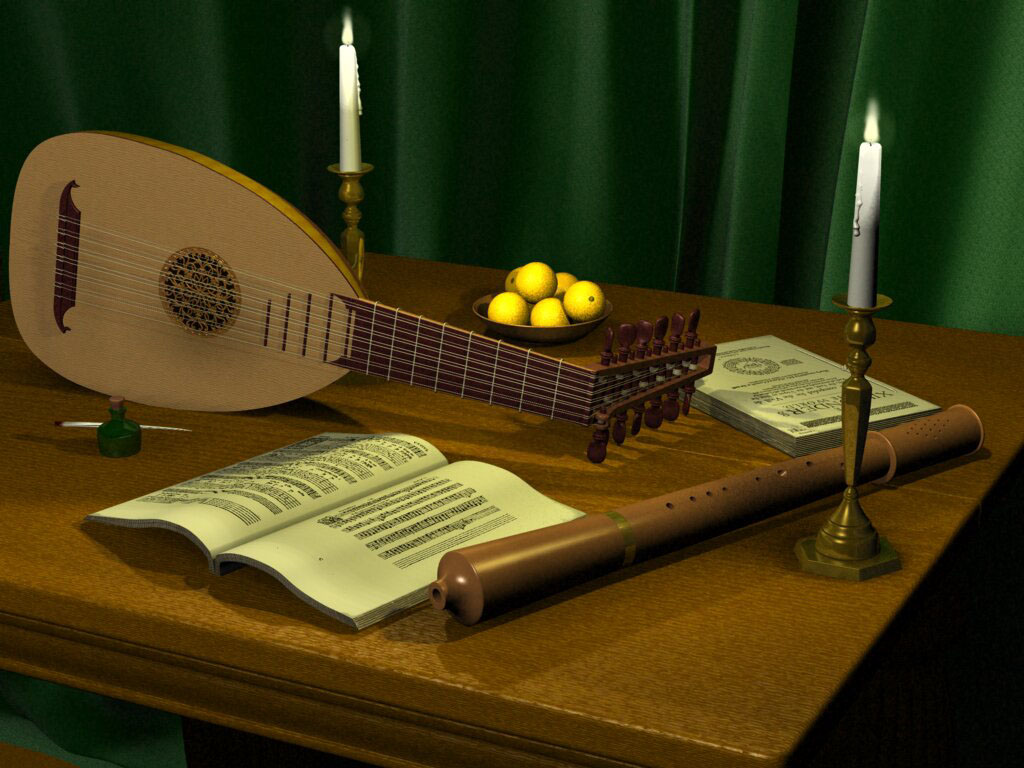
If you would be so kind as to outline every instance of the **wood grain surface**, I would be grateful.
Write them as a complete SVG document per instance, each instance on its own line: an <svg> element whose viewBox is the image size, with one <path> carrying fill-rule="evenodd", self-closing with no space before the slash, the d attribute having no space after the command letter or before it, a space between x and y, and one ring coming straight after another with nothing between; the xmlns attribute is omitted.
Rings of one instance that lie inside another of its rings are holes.
<svg viewBox="0 0 1024 768"><path fill-rule="evenodd" d="M592 513L783 459L783 454L698 412L610 447L607 460L596 466L584 457L591 430L354 373L307 398L271 408L229 414L166 410L128 403L128 416L143 423L187 427L192 433L144 433L142 453L117 461L99 456L93 431L53 428L55 419L102 420L105 398L64 380L35 359L19 339L8 304L0 306L0 508L0 667L380 765L467 766L779 765L799 748L934 566L1021 452L1024 422L1016 397L1024 342L1016 338L877 319L871 375L941 405L969 404L986 425L985 449L941 468L920 471L865 493L865 510L902 556L903 570L860 584L801 573L792 549L798 538L814 534L837 502L832 498L578 587L470 628L424 605L357 633L302 603L270 576L253 568L214 577L193 545L169 531L120 529L82 522L86 514L323 431L410 432L434 442L451 460L475 458L507 468L555 499ZM771 333L834 360L844 360L843 315L608 285L616 324L702 308L701 337L712 343ZM470 303L502 285L502 271L368 254L367 295L416 314L479 331ZM601 349L602 329L558 352L567 359L586 361Z"/></svg>

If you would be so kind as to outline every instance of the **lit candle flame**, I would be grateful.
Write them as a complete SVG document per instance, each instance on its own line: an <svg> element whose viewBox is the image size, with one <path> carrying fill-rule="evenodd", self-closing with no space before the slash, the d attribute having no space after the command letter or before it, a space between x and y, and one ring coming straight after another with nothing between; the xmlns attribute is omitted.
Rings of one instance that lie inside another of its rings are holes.
<svg viewBox="0 0 1024 768"><path fill-rule="evenodd" d="M345 45L354 45L351 12L350 8L345 8L343 19L342 44Z"/></svg>
<svg viewBox="0 0 1024 768"><path fill-rule="evenodd" d="M878 103L876 99L872 97L868 102L864 134L864 141L871 143L875 143L879 142L878 109Z"/></svg>

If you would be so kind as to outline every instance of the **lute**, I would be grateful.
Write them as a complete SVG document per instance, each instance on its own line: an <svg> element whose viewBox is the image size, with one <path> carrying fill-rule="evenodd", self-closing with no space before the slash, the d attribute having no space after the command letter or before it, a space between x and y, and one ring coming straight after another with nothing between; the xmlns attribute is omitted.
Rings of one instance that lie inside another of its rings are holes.
<svg viewBox="0 0 1024 768"><path fill-rule="evenodd" d="M669 318L606 329L604 349L592 364L581 365L390 307L369 299L336 246L310 219L270 190L207 156L159 141L121 133L83 132L53 137L32 150L20 172L13 203L9 264L12 305L18 330L33 353L55 372L85 388L155 406L208 411L235 411L265 407L314 393L350 370L596 428L587 453L593 462L604 459L609 432L618 443L625 438L627 414L632 410L634 435L642 422L653 428L687 410L694 381L712 371L716 349L697 338L698 311L691 312L688 328L681 313Z"/></svg>

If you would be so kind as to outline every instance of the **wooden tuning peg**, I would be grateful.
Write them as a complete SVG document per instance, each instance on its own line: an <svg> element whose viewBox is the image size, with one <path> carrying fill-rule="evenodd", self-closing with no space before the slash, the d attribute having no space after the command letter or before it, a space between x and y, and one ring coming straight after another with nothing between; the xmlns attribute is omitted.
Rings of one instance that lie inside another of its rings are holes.
<svg viewBox="0 0 1024 768"><path fill-rule="evenodd" d="M625 410L616 415L615 422L612 426L611 434L616 444L620 445L624 442L626 429L626 422L627 414Z"/></svg>
<svg viewBox="0 0 1024 768"><path fill-rule="evenodd" d="M657 429L661 424L663 420L662 403L660 395L651 399L649 406L645 411L644 418L645 425L653 429Z"/></svg>
<svg viewBox="0 0 1024 768"><path fill-rule="evenodd" d="M685 348L690 349L700 345L700 341L697 335L697 328L700 318L700 309L696 308L690 313L685 342ZM688 383L684 388L685 395L683 403L682 411L684 415L688 415L691 396L696 391L692 383ZM696 370L697 364L692 360L687 363L690 370Z"/></svg>
<svg viewBox="0 0 1024 768"><path fill-rule="evenodd" d="M671 323L671 334L669 344L669 349L672 353L678 350L684 329L685 323L685 319L683 315L677 312L673 315Z"/></svg>
<svg viewBox="0 0 1024 768"><path fill-rule="evenodd" d="M615 334L614 329L610 326L608 326L605 331L605 345L600 357L601 365L608 366L612 360L613 356L612 348L614 341Z"/></svg>
<svg viewBox="0 0 1024 768"><path fill-rule="evenodd" d="M653 327L650 322L643 320L637 323L637 337L636 341L637 355L637 359L644 359L649 352L648 345L651 339L653 332Z"/></svg>
<svg viewBox="0 0 1024 768"><path fill-rule="evenodd" d="M684 387L684 397L682 405L682 412L684 416L688 415L690 409L691 397L695 390L693 383L687 383Z"/></svg>
<svg viewBox="0 0 1024 768"><path fill-rule="evenodd" d="M635 414L630 431L631 435L635 436L640 430L642 423L642 419L644 411L642 407L636 407L634 410Z"/></svg>
<svg viewBox="0 0 1024 768"><path fill-rule="evenodd" d="M634 325L630 324L621 324L618 331L618 339L619 343L618 352L618 362L625 362L632 357L631 345L632 345L636 335L636 329Z"/></svg>
<svg viewBox="0 0 1024 768"><path fill-rule="evenodd" d="M595 430L591 441L587 449L587 456L590 461L594 463L601 463L606 457L607 451L608 433L609 435L607 414L602 411L597 414L596 419L597 428Z"/></svg>
<svg viewBox="0 0 1024 768"><path fill-rule="evenodd" d="M680 412L680 406L678 401L679 393L677 389L672 389L667 395L663 408L663 414L665 419L671 422L676 420Z"/></svg>
<svg viewBox="0 0 1024 768"><path fill-rule="evenodd" d="M667 316L661 316L655 321L654 328L653 355L660 355L665 344L664 339L668 329L668 320Z"/></svg>
<svg viewBox="0 0 1024 768"><path fill-rule="evenodd" d="M697 327L700 319L700 308L696 308L690 313L688 326L686 334L686 339L685 348L693 348L696 338Z"/></svg>

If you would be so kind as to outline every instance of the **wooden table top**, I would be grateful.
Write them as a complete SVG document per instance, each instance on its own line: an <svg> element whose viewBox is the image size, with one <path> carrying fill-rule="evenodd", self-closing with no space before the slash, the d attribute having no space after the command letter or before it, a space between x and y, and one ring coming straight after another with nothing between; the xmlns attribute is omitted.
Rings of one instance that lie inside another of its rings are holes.
<svg viewBox="0 0 1024 768"><path fill-rule="evenodd" d="M170 531L113 528L82 522L86 514L323 431L410 432L434 442L451 460L475 458L507 468L555 499L592 513L785 459L784 454L698 412L614 446L601 466L586 460L589 429L353 373L304 399L259 411L222 414L175 411L130 404L130 416L140 422L188 427L193 433L147 433L141 454L117 462L98 455L92 430L56 429L54 419L103 420L105 399L57 376L35 359L20 339L8 303L0 306L0 503L4 525L0 548L0 667L381 765L775 765L791 753L1003 473L1017 460L1024 438L1023 412L1017 400L1024 348L1021 338L923 326L878 318L871 375L941 405L968 404L982 416L986 448L972 456L898 479L865 495L868 515L903 557L903 570L860 584L801 573L792 549L797 539L814 534L836 504L832 498L592 582L469 628L424 604L358 633L301 602L268 574L250 568L217 578L195 546ZM702 307L701 335L709 344L770 333L834 360L845 359L842 315L609 285L616 324ZM470 303L501 284L503 272L370 254L366 292L387 304L479 331ZM599 352L601 331L558 352L573 361Z"/></svg>

